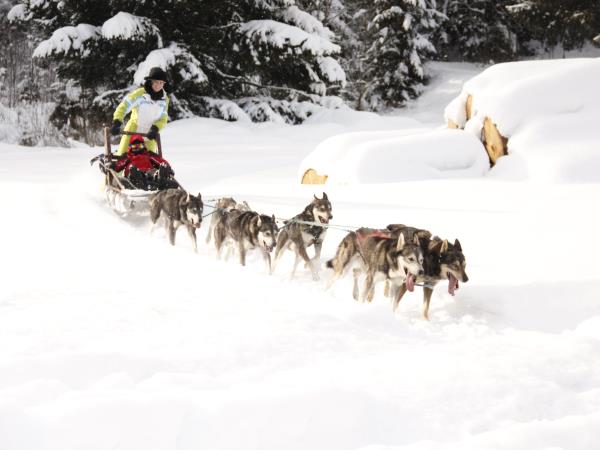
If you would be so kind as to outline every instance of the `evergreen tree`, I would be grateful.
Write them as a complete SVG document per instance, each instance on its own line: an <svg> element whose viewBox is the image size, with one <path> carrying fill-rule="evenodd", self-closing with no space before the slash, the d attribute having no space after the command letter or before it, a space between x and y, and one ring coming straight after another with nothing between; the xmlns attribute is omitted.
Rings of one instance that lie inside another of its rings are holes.
<svg viewBox="0 0 600 450"><path fill-rule="evenodd" d="M510 16L506 8L507 0L445 0L439 4L440 12L447 16L436 36L436 46L438 50L438 56L442 59L454 61L496 62L509 60L514 58L516 50L515 45L516 36L512 32L512 25Z"/></svg>
<svg viewBox="0 0 600 450"><path fill-rule="evenodd" d="M593 40L598 33L600 26L600 3L596 0L527 0L512 5L508 7L518 25L518 34L520 42L526 42L531 40L539 42L545 51L553 53L555 48L562 48L564 57L564 51L581 48L585 43Z"/></svg>
<svg viewBox="0 0 600 450"><path fill-rule="evenodd" d="M388 107L404 106L406 101L419 95L426 80L424 62L436 52L428 37L437 28L440 14L428 6L425 0L375 0L370 7L368 28L369 38L369 47L366 52L366 76L369 83L366 98L371 109L378 110Z"/></svg>
<svg viewBox="0 0 600 450"><path fill-rule="evenodd" d="M365 91L366 82L364 78L364 57L366 50L366 45L365 41L368 22L366 20L366 8L371 2L364 0L299 0L298 2L302 7L320 20L326 26L334 32L337 44L342 48L338 60L345 74L346 79L339 93L347 102L361 110L361 93Z"/></svg>
<svg viewBox="0 0 600 450"><path fill-rule="evenodd" d="M158 65L168 71L173 87L171 117L176 118L194 114L219 116L230 119L246 117L255 120L284 119L290 122L300 121L312 111L310 105L322 101L325 95L335 93L343 83L343 71L334 57L341 50L332 41L333 35L319 20L299 8L290 0L241 0L226 2L218 0L141 1L123 0L28 0L12 10L13 19L26 24L46 39L36 48L35 57L55 62L57 72L61 79L79 91L81 97L77 107L70 105L74 100L72 94L63 96L58 107L64 112L73 109L84 115L87 125L95 128L108 119L117 103L128 90L140 83L150 67Z"/></svg>

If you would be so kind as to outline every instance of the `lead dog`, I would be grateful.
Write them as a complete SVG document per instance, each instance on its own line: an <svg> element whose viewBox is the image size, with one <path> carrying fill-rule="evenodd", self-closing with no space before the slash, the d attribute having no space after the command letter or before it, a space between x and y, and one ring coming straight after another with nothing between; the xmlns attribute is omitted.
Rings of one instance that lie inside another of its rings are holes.
<svg viewBox="0 0 600 450"><path fill-rule="evenodd" d="M200 227L202 220L203 204L200 193L196 196L187 193L180 189L169 189L159 192L151 196L149 201L150 209L150 217L154 228L160 216L165 218L171 244L175 246L175 238L177 229L182 225L186 226L188 233L194 244L194 251L197 251L197 246L196 229Z"/></svg>
<svg viewBox="0 0 600 450"><path fill-rule="evenodd" d="M250 207L246 201L243 201L243 203L237 203L233 198L229 197L224 197L219 199L218 199L215 205L215 209L212 215L206 240L206 244L209 244L213 235L215 227L218 221L222 219L224 212L228 212L234 209L237 209L241 211L250 211Z"/></svg>
<svg viewBox="0 0 600 450"><path fill-rule="evenodd" d="M332 212L332 206L326 194L323 191L322 198L318 199L315 195L313 200L308 204L302 212L286 222L278 236L275 254L274 268L287 248L295 253L295 260L291 276L294 276L301 258L310 269L314 280L319 280L318 272L323 241L327 232L327 228L321 225L327 225L333 217ZM307 248L314 245L315 250L315 254L312 259L308 256ZM320 225L312 225L304 222L316 223Z"/></svg>
<svg viewBox="0 0 600 450"><path fill-rule="evenodd" d="M260 249L267 266L269 274L271 273L271 258L270 253L273 249L275 245L277 237L278 229L274 216L263 215L253 211L242 211L234 209L229 212L224 212L222 219L217 222L214 231L215 243L218 258L220 258L222 249L224 245L234 245L238 248L241 265L245 266L247 250Z"/></svg>
<svg viewBox="0 0 600 450"><path fill-rule="evenodd" d="M436 236L432 237L430 232L399 224L391 224L386 228L394 235L402 234L406 237L417 236L419 240L419 244L424 255L423 274L417 277L417 282L423 283L423 317L428 320L428 311L434 287L438 282L448 279L448 291L452 296L459 287L459 280L466 283L468 279L466 272L466 262L460 242L456 238L453 244ZM391 295L393 299L393 309L396 310L400 301L408 288L406 284L392 286Z"/></svg>

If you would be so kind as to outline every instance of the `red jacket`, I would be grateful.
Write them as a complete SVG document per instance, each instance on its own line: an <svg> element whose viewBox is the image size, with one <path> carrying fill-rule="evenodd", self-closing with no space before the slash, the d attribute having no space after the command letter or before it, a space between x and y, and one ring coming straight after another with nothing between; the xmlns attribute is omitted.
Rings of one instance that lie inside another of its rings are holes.
<svg viewBox="0 0 600 450"><path fill-rule="evenodd" d="M147 172L153 169L157 169L162 164L169 166L168 162L157 154L147 151L138 154L134 154L130 150L127 154L117 160L114 165L114 170L117 172L124 170L124 175L128 177L131 166L134 166L142 172Z"/></svg>

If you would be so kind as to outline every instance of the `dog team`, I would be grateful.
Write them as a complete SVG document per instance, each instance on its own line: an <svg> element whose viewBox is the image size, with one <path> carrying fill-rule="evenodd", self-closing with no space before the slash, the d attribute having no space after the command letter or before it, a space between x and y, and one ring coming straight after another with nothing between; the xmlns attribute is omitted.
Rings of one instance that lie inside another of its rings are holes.
<svg viewBox="0 0 600 450"><path fill-rule="evenodd" d="M385 295L391 298L394 312L406 291L412 292L416 284L423 285L423 317L428 320L429 305L435 285L444 280L448 280L448 291L452 296L461 282L467 282L466 263L460 242L456 239L453 244L433 235L429 231L399 224L390 224L384 229L360 228L347 234L338 245L335 256L325 264L335 272L327 287L352 270L354 280L353 287L353 296L355 300L372 302L376 283L385 282ZM269 274L273 273L277 264L286 250L292 251L295 256L291 277L295 275L299 263L304 262L305 267L309 269L314 280L319 279L321 249L332 216L332 205L324 192L321 199L315 196L302 212L287 221L279 229L274 215L270 216L253 211L246 202L238 203L232 198L221 198L215 203L206 240L207 245L213 238L219 259L225 249L227 259L233 251L237 251L241 265L245 265L248 251L257 250L262 254ZM204 205L200 194L195 196L180 189L168 189L154 194L150 199L150 218L154 228L162 216L171 244L175 244L176 231L181 225L185 226L197 252L196 231L202 223ZM365 277L361 296L359 282L361 275ZM314 246L314 257L310 257L307 250ZM274 249L274 260L270 258Z"/></svg>

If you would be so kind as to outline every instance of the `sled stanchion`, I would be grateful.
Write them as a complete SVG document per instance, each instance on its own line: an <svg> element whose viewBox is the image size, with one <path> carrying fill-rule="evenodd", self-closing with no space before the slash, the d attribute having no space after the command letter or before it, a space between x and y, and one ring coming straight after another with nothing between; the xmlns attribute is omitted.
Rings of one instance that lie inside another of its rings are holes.
<svg viewBox="0 0 600 450"><path fill-rule="evenodd" d="M162 156L162 148L160 134L157 134L156 141L157 142L158 154L161 158Z"/></svg>
<svg viewBox="0 0 600 450"><path fill-rule="evenodd" d="M110 161L112 160L112 154L110 146L110 129L106 126L104 126L104 129L105 155L109 162ZM112 181L111 179L112 177L111 173L108 170L106 173L106 182L107 186L110 186Z"/></svg>

